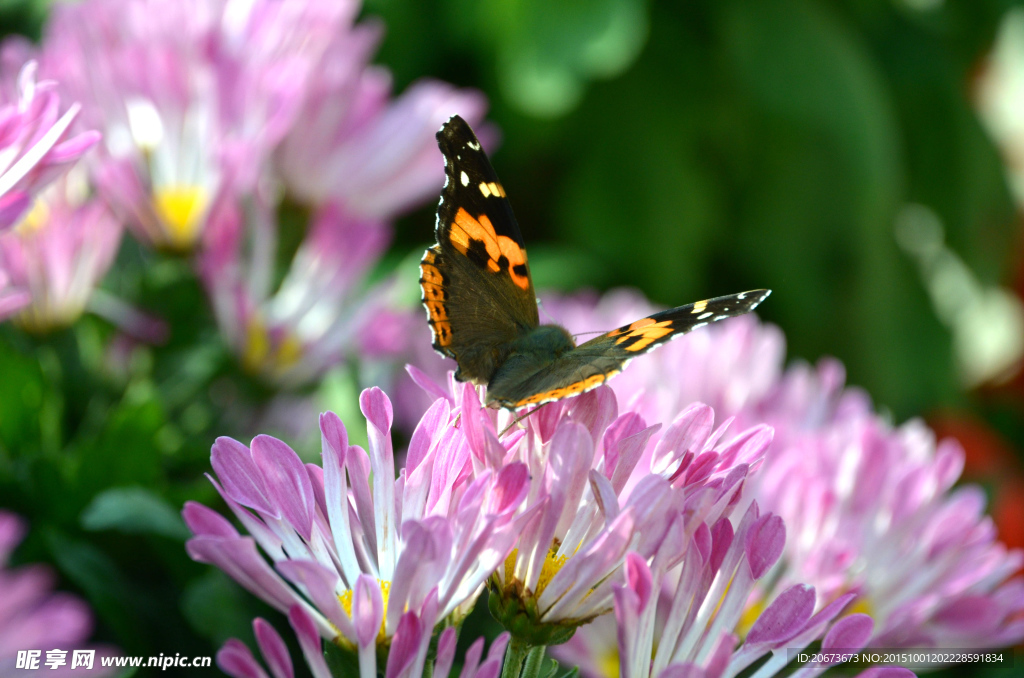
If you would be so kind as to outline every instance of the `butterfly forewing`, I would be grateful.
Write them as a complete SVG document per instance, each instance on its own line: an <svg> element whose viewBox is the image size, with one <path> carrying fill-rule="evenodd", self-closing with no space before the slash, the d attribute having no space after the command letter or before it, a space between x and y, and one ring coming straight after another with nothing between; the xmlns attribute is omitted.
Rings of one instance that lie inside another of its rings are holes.
<svg viewBox="0 0 1024 678"><path fill-rule="evenodd" d="M523 239L504 190L479 141L464 120L456 115L444 125L436 137L444 158L446 181L438 209L435 230L438 244L427 250L421 263L421 290L433 336L433 348L459 362L459 378L486 383L501 360L503 346L538 324L538 312Z"/></svg>

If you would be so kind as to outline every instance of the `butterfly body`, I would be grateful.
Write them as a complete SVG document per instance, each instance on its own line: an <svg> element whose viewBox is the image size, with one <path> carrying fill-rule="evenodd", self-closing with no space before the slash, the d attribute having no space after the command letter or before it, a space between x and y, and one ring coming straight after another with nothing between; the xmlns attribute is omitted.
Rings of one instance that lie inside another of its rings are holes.
<svg viewBox="0 0 1024 678"><path fill-rule="evenodd" d="M689 331L718 320L748 312L769 295L769 290L758 290L706 300L664 311L608 332L577 346L568 331L557 325L541 325L525 245L504 190L475 135L464 120L455 115L436 135L445 161L446 181L439 205L435 233L438 243L427 250L421 263L421 290L436 351L458 361L457 379L487 385L487 405L512 409L561 399L595 388L622 370L631 359Z"/></svg>

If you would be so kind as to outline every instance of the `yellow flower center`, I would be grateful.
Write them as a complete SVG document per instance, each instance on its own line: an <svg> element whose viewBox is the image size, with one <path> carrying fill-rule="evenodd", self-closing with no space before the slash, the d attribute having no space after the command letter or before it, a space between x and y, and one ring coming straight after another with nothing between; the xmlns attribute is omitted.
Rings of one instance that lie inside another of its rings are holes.
<svg viewBox="0 0 1024 678"><path fill-rule="evenodd" d="M154 208L166 231L166 246L179 251L187 251L193 247L197 239L202 218L207 206L208 198L203 188L198 186L172 186L159 187L155 192L153 198Z"/></svg>
<svg viewBox="0 0 1024 678"><path fill-rule="evenodd" d="M36 232L49 222L50 216L50 210L48 205L45 200L37 199L33 201L32 207L25 214L14 228L14 232L23 235L27 235Z"/></svg>
<svg viewBox="0 0 1024 678"><path fill-rule="evenodd" d="M874 612L873 607L867 597L860 594L852 603L847 610L844 616L860 613L874 617Z"/></svg>
<svg viewBox="0 0 1024 678"><path fill-rule="evenodd" d="M557 556L557 548L550 548L544 561L534 594L537 598L541 595L551 580L560 570L568 559L567 555ZM514 549L507 558L505 562L505 582L506 586L513 580L518 553L518 549Z"/></svg>
<svg viewBox="0 0 1024 678"><path fill-rule="evenodd" d="M743 611L735 629L737 635L744 639L754 624L765 609L765 600L762 598L754 602L747 605Z"/></svg>
<svg viewBox="0 0 1024 678"><path fill-rule="evenodd" d="M620 678L620 669L619 654L617 648L609 648L607 651L600 653L596 663L599 675L605 678Z"/></svg>
<svg viewBox="0 0 1024 678"><path fill-rule="evenodd" d="M388 608L390 588L390 582L377 579L381 591L383 603L383 617L377 639L377 645L387 643L387 637L385 633L385 624ZM353 590L347 590L338 596L340 602L343 608L351 619L352 614L353 594Z"/></svg>
<svg viewBox="0 0 1024 678"><path fill-rule="evenodd" d="M252 373L279 374L294 366L300 359L303 353L301 340L293 333L289 331L275 343L272 340L265 324L258 315L254 315L249 321L246 331L246 337L241 359L244 367Z"/></svg>

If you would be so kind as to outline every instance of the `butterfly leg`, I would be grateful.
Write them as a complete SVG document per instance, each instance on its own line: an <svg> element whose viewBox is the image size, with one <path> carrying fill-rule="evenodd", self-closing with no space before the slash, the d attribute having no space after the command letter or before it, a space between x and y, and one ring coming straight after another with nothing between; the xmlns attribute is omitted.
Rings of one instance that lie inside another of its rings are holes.
<svg viewBox="0 0 1024 678"><path fill-rule="evenodd" d="M499 435L499 439L504 436L507 432L524 419L536 412L541 408L550 403L551 402L545 402L535 407L531 410L516 418L507 426L503 429Z"/></svg>

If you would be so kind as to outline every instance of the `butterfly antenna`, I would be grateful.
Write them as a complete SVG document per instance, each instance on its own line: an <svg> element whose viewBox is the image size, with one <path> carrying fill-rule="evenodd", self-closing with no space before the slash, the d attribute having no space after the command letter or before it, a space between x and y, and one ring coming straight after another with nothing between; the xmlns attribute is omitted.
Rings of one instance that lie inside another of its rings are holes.
<svg viewBox="0 0 1024 678"><path fill-rule="evenodd" d="M522 420L533 414L549 403L542 403L531 410L513 420L510 424L503 429L499 435L499 438L503 437L506 433Z"/></svg>
<svg viewBox="0 0 1024 678"><path fill-rule="evenodd" d="M551 317L551 315L544 306L544 300L539 298L537 300L537 309L547 320L550 323L558 324L558 321Z"/></svg>
<svg viewBox="0 0 1024 678"><path fill-rule="evenodd" d="M575 333L572 335L574 339L578 337L586 335L604 334L608 331L605 330L600 330L596 331L590 331Z"/></svg>

